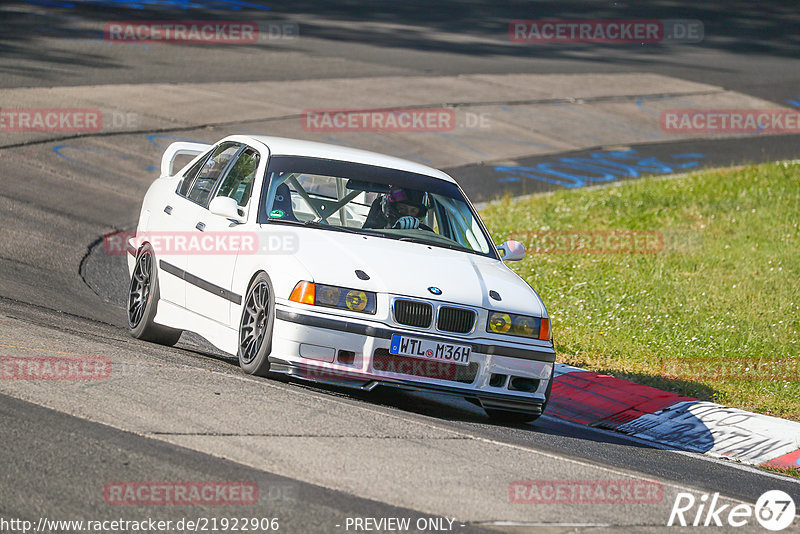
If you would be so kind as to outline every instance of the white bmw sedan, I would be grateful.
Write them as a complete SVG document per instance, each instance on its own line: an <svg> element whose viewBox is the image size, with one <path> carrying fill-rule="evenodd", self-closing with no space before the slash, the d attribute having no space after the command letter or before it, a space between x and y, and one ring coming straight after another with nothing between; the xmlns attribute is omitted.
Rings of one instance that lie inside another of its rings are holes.
<svg viewBox="0 0 800 534"><path fill-rule="evenodd" d="M130 331L136 338L172 345L185 330L197 333L223 351L237 356L243 371L252 374L282 373L303 379L369 390L383 386L461 396L481 406L493 418L508 421L531 421L543 413L551 391L555 354L546 307L534 290L503 263L524 257L523 245L510 240L497 247L456 181L441 171L401 159L343 147L284 138L235 135L211 145L180 142L169 146L162 159L161 174L145 195L135 237L128 240L128 262L131 279L127 308ZM189 155L195 158L177 173L172 170L177 155Z"/></svg>

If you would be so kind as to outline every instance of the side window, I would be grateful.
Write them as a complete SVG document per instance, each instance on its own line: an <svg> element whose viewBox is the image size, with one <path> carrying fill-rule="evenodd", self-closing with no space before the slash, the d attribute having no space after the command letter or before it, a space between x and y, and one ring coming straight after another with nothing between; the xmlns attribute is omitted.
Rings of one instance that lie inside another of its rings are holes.
<svg viewBox="0 0 800 534"><path fill-rule="evenodd" d="M220 145L202 167L198 173L188 192L188 198L193 201L203 206L206 206L217 179L221 176L222 172L227 168L228 164L239 149L241 145L237 143L228 142Z"/></svg>
<svg viewBox="0 0 800 534"><path fill-rule="evenodd" d="M200 169L204 164L208 156L202 158L186 172L182 181L179 188L178 193L182 196L186 197L195 177Z"/></svg>
<svg viewBox="0 0 800 534"><path fill-rule="evenodd" d="M253 184L260 159L257 151L251 148L247 148L239 156L222 182L216 196L223 196L232 198L237 201L239 206L244 206L248 203L252 190Z"/></svg>

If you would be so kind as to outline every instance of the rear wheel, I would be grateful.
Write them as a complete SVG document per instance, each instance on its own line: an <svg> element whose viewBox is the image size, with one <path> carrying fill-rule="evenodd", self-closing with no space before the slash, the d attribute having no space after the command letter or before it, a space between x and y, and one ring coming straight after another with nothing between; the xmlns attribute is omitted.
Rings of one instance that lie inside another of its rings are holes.
<svg viewBox="0 0 800 534"><path fill-rule="evenodd" d="M274 299L273 287L269 276L262 271L253 280L247 293L240 323L238 343L238 357L240 366L246 373L261 376L266 376L270 370L269 355L271 351L272 335L274 320Z"/></svg>
<svg viewBox="0 0 800 534"><path fill-rule="evenodd" d="M131 334L135 338L170 346L174 345L180 338L182 331L156 324L153 320L156 314L159 298L159 290L157 272L154 262L155 258L150 244L145 244L138 253L130 284L127 311L129 330Z"/></svg>

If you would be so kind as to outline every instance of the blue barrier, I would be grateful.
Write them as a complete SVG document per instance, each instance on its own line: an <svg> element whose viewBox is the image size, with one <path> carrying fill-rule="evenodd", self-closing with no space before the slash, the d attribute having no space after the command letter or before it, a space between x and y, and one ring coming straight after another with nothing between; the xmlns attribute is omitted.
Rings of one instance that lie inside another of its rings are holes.
<svg viewBox="0 0 800 534"><path fill-rule="evenodd" d="M85 6L119 7L132 9L159 8L200 9L239 11L243 9L249 9L265 11L271 11L271 7L252 2L240 0L74 0L70 1L62 0L24 0L30 4L52 7L59 7L72 9Z"/></svg>
<svg viewBox="0 0 800 534"><path fill-rule="evenodd" d="M590 183L602 183L624 178L635 178L644 173L655 174L664 174L677 172L698 166L705 155L698 153L676 153L669 156L674 162L665 162L656 157L643 157L635 149L623 151L604 151L592 153L585 157L565 157L539 163L532 166L496 166L492 169L501 175L498 179L499 183L519 182L526 178L569 188L582 187ZM83 162L78 155L67 155L63 152L74 150L94 153L126 160L131 157L110 151L65 144L52 148L57 155L73 163L98 170L98 166ZM160 151L165 150L170 143L175 141L204 142L191 138L159 134L147 135L147 141ZM145 169L149 172L160 170L158 165L148 165ZM329 136L327 141L339 144L346 144L338 139ZM425 159L418 156L413 159Z"/></svg>
<svg viewBox="0 0 800 534"><path fill-rule="evenodd" d="M74 145L64 144L53 147L53 151L60 157L68 161L89 168L107 170L95 165L81 161L80 157L71 157L65 154L73 150L103 155L124 160L131 160L129 156L124 155L111 151L88 147L82 147ZM158 149L162 151L166 149L168 145L159 144L155 139L167 139L172 141L205 142L194 139L167 135L155 134L147 136L147 140ZM158 171L160 166L149 165L145 168L148 172L153 171Z"/></svg>
<svg viewBox="0 0 800 534"><path fill-rule="evenodd" d="M519 182L526 178L570 188L582 187L589 183L606 182L627 177L639 177L642 173L663 174L676 172L697 166L705 155L698 153L681 153L669 155L678 162L671 163L662 161L655 157L643 157L633 149L624 151L594 152L585 157L566 157L539 163L533 166L495 166L494 171L503 175L497 180L502 183Z"/></svg>

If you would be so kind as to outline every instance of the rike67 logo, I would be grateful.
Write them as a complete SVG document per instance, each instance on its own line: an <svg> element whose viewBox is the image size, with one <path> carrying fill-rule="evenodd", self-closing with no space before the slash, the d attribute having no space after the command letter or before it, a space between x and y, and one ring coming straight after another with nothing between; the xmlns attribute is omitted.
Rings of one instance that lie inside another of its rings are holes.
<svg viewBox="0 0 800 534"><path fill-rule="evenodd" d="M683 492L677 494L668 522L666 526L696 526L741 527L753 523L753 518L764 528L771 531L780 531L790 526L795 518L796 509L794 501L791 496L781 490L770 490L761 495L755 505L743 503L734 505L728 504L719 504L719 493L715 493L711 496L704 494L697 498L692 494Z"/></svg>

